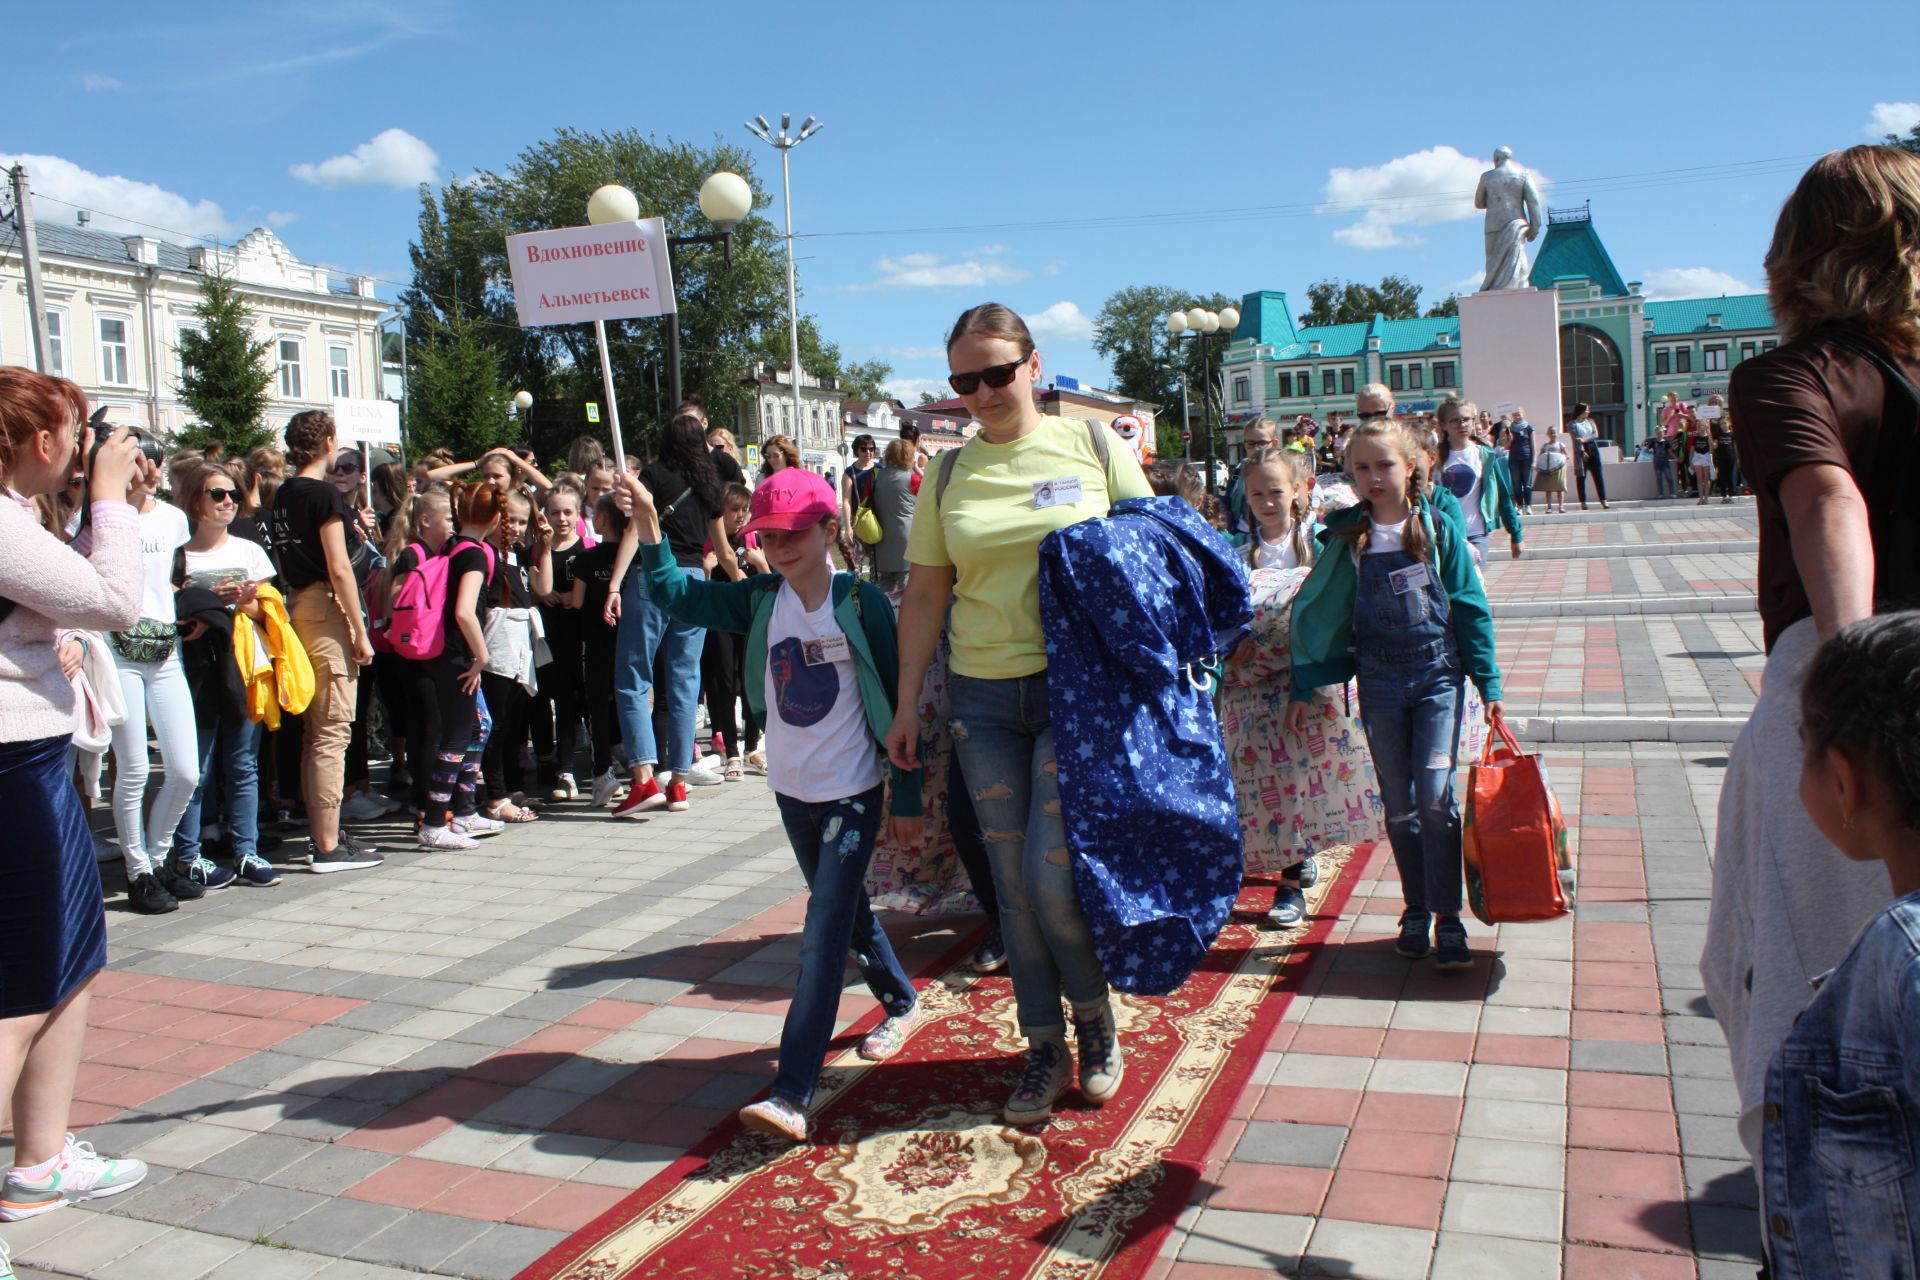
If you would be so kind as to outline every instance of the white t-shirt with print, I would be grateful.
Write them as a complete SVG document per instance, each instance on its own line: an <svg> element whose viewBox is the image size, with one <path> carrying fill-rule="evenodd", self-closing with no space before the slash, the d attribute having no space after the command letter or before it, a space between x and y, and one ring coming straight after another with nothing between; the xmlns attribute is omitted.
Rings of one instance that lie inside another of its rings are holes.
<svg viewBox="0 0 1920 1280"><path fill-rule="evenodd" d="M245 538L230 535L225 544L213 550L198 552L188 549L184 554L188 585L210 588L220 581L270 581L275 575L275 568L263 549L257 543Z"/></svg>
<svg viewBox="0 0 1920 1280"><path fill-rule="evenodd" d="M835 618L831 592L818 610L809 613L791 584L780 585L769 624L765 691L767 711L766 735L769 784L776 793L809 803L824 803L858 795L880 784L883 776L878 749L867 726L850 641Z"/></svg>
<svg viewBox="0 0 1920 1280"><path fill-rule="evenodd" d="M1466 531L1470 537L1484 536L1488 531L1481 505L1484 480L1483 471L1484 460L1477 445L1470 443L1466 448L1452 452L1447 458L1441 473L1441 481L1459 501L1464 513Z"/></svg>
<svg viewBox="0 0 1920 1280"><path fill-rule="evenodd" d="M173 623L176 619L172 574L175 552L190 540L189 525L185 513L169 503L155 499L151 508L138 517L142 544L144 579L140 618Z"/></svg>

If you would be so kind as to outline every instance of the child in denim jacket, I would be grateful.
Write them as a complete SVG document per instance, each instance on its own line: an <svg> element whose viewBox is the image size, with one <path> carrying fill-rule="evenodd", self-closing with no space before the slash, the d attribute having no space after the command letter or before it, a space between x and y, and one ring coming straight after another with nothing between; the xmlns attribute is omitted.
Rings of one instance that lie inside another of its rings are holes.
<svg viewBox="0 0 1920 1280"><path fill-rule="evenodd" d="M1920 611L1877 616L1847 626L1816 653L1804 685L1802 801L1819 831L1852 860L1885 862L1895 900L1868 923L1785 1039L1768 1072L1763 1117L1763 1204L1773 1277L1826 1279L1915 1275L1920 1247L1920 1033Z"/></svg>

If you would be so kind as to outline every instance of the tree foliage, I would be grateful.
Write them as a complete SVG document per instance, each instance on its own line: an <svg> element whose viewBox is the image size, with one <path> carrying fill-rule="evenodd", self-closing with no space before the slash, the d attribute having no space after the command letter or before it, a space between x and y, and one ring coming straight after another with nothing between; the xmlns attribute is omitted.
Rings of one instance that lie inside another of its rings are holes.
<svg viewBox="0 0 1920 1280"><path fill-rule="evenodd" d="M264 421L273 374L267 360L270 342L255 339L250 314L233 279L209 271L201 283L201 297L193 312L201 331L184 330L179 341L183 372L177 391L197 421L180 432L176 441L181 447L202 448L218 443L230 457L272 442L275 433Z"/></svg>
<svg viewBox="0 0 1920 1280"><path fill-rule="evenodd" d="M1420 314L1419 305L1420 288L1404 275L1387 275L1375 286L1329 278L1310 285L1307 292L1309 307L1298 319L1302 326L1320 326L1371 321L1377 314L1389 319L1417 318ZM1450 314L1437 309L1429 314Z"/></svg>
<svg viewBox="0 0 1920 1280"><path fill-rule="evenodd" d="M1920 155L1920 123L1915 123L1904 137L1898 134L1888 134L1884 137L1886 143L1914 154Z"/></svg>
<svg viewBox="0 0 1920 1280"><path fill-rule="evenodd" d="M505 385L500 355L486 340L481 319L461 315L443 323L429 333L413 355L408 402L408 426L412 453L424 453L443 446L462 459L476 458L493 447L517 442L519 431L511 413L511 395Z"/></svg>
<svg viewBox="0 0 1920 1280"><path fill-rule="evenodd" d="M848 364L841 370L840 385L846 398L870 403L889 398L883 386L893 376L893 367L889 362L877 358Z"/></svg>
<svg viewBox="0 0 1920 1280"><path fill-rule="evenodd" d="M1200 342L1192 338L1175 339L1164 323L1171 312L1199 306L1216 311L1239 302L1220 293L1202 295L1164 285L1126 287L1109 296L1095 320L1093 345L1096 352L1107 359L1112 370L1112 391L1158 405L1156 443L1162 456L1178 456L1185 450L1181 440L1182 374L1188 383L1188 400L1198 434L1209 373L1202 370ZM1218 335L1207 339L1208 365L1216 381L1225 340ZM1218 389L1213 395L1218 422Z"/></svg>
<svg viewBox="0 0 1920 1280"><path fill-rule="evenodd" d="M698 210L698 190L709 174L730 169L750 182L756 211L734 228L730 254L717 245L677 245L672 262L679 313L683 394L700 394L715 423L730 423L751 392L742 382L756 358L782 369L789 363L784 259L778 234L762 213L772 201L756 179L751 152L716 139L709 147L659 139L636 130L593 133L563 128L525 149L499 172L480 171L437 192L422 187L418 238L411 248L414 280L401 299L408 309L410 357L423 358L468 319L470 340L494 354L502 386L532 393L531 441L541 457L557 456L582 429L604 434L608 427L588 428L583 405L604 400L593 326L586 324L520 329L512 298L504 238L520 232L582 224L589 195L603 184L618 183L634 191L643 216L662 216L669 236L707 235L717 230ZM643 454L671 412L668 326L659 319L608 322L609 355L628 450ZM846 376L839 348L821 338L811 316L801 316L802 363L808 374Z"/></svg>
<svg viewBox="0 0 1920 1280"><path fill-rule="evenodd" d="M1425 318L1444 318L1457 317L1459 313L1459 299L1457 293L1449 293L1446 298L1430 307L1425 311Z"/></svg>

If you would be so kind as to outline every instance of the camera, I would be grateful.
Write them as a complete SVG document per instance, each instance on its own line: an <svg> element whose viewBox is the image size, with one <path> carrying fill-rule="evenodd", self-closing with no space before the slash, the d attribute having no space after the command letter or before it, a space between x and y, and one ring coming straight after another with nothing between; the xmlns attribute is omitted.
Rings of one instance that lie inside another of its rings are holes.
<svg viewBox="0 0 1920 1280"><path fill-rule="evenodd" d="M96 454L104 444L123 433L131 434L143 457L156 467L164 465L165 447L155 436L135 426L106 422L106 407L100 407L90 416L88 424L94 431L95 438L85 460L85 475L90 479Z"/></svg>

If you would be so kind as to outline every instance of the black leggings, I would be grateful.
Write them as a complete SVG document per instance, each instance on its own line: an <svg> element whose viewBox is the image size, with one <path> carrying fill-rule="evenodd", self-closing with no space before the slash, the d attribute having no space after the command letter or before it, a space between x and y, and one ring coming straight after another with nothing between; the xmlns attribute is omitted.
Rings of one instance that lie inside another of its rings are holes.
<svg viewBox="0 0 1920 1280"><path fill-rule="evenodd" d="M428 828L445 826L449 815L463 817L475 813L484 735L475 694L464 692L460 681L470 663L443 656L420 663L432 682L441 727L432 758L432 774L422 821Z"/></svg>
<svg viewBox="0 0 1920 1280"><path fill-rule="evenodd" d="M1578 498L1583 507L1587 501L1587 480L1592 479L1598 501L1605 503L1607 498L1604 476L1604 465L1596 447L1581 446L1578 453L1584 465L1576 466L1575 473Z"/></svg>
<svg viewBox="0 0 1920 1280"><path fill-rule="evenodd" d="M751 709L744 698L745 635L709 629L702 656L702 674L708 705L711 729L724 736L727 756L736 757L756 749L761 732ZM735 701L740 702L744 725L735 721Z"/></svg>
<svg viewBox="0 0 1920 1280"><path fill-rule="evenodd" d="M555 781L554 773L574 773L580 744L581 723L586 711L584 653L581 629L573 610L548 612L546 640L553 660L537 670L540 695L532 708L531 723L536 752L542 756L548 783ZM611 699L611 684L602 687L603 697Z"/></svg>
<svg viewBox="0 0 1920 1280"><path fill-rule="evenodd" d="M433 669L442 664L440 659L421 661L401 659L405 706L405 731L407 756L410 762L410 804L422 815L429 809L428 796L441 742L441 688Z"/></svg>
<svg viewBox="0 0 1920 1280"><path fill-rule="evenodd" d="M589 623L584 630L583 657L585 676L581 699L585 705L592 742L592 769L594 778L600 777L612 768L612 749L617 737L617 723L612 696L615 662L615 630L600 623Z"/></svg>
<svg viewBox="0 0 1920 1280"><path fill-rule="evenodd" d="M409 731L411 663L397 654L381 653L375 655L371 679L362 682L374 684L386 718L386 727L389 749L393 757L389 790L393 790L390 782L408 776L409 765L416 759L412 737Z"/></svg>
<svg viewBox="0 0 1920 1280"><path fill-rule="evenodd" d="M522 758L532 697L518 679L487 673L482 674L482 688L493 725L481 758L487 797L490 802L500 802L516 792L525 792L526 774Z"/></svg>

